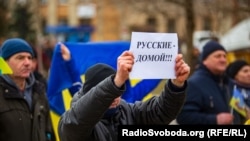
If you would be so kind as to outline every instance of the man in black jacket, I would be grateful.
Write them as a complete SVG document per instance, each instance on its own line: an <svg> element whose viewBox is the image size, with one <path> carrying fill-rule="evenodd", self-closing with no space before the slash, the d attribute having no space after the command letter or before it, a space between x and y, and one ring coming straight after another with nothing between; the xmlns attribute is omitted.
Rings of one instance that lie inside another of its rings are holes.
<svg viewBox="0 0 250 141"><path fill-rule="evenodd" d="M36 80L32 72L32 60L34 54L31 47L25 40L18 38L12 38L7 40L2 44L1 49L1 56L7 63L14 73L8 74L0 75L0 140L3 141L55 141L55 136L53 131L52 126L50 115L50 111L49 106L46 95L46 89L43 83Z"/></svg>
<svg viewBox="0 0 250 141"><path fill-rule="evenodd" d="M71 108L62 115L58 126L60 140L63 141L105 141L116 141L118 136L118 125L137 125L168 124L175 119L183 104L185 99L185 92L187 85L186 80L190 72L190 67L184 62L181 54L178 54L175 67L176 79L168 80L161 95L153 97L145 102L126 103L121 97L126 88L125 81L129 78L129 74L132 69L134 62L134 57L132 52L128 51L124 51L117 59L117 71L108 65L99 63L89 68L85 74L85 83L79 92L75 94L72 100Z"/></svg>

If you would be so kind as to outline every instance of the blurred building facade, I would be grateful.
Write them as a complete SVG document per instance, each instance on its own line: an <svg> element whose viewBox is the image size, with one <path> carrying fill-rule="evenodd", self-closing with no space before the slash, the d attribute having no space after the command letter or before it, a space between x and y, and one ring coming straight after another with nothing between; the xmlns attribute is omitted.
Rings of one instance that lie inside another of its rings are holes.
<svg viewBox="0 0 250 141"><path fill-rule="evenodd" d="M39 12L44 31L50 34L60 35L60 33L74 32L74 30L91 34L90 36L91 40L97 41L102 40L112 40L129 39L131 31L142 31L165 32L177 32L180 39L185 39L186 32L185 28L186 20L186 15L183 7L177 3L160 0L153 1L151 0L138 1L128 0L125 1L121 0L40 0ZM235 12L236 7L243 6L249 6L249 3L244 3L248 1L238 1L236 4L234 0L227 1L226 6L224 0L194 0L194 4L195 30L209 30L218 33L219 35L224 33L232 27L236 23L250 16L249 11L241 11Z"/></svg>
<svg viewBox="0 0 250 141"><path fill-rule="evenodd" d="M187 29L186 24L189 19L187 16L185 9L185 2L182 0L154 0L156 1L148 0L110 0L40 0L39 5L39 15L41 19L42 27L43 32L57 38L58 41L73 41L77 42L94 41L121 40L130 40L131 31L158 32L174 32L178 33L179 40L181 44L187 40L187 36L190 36ZM250 4L249 0L230 0L225 2L224 0L193 0L194 32L198 31L210 31L219 38L236 24L250 16ZM236 53L236 55L241 56L245 53Z"/></svg>
<svg viewBox="0 0 250 141"><path fill-rule="evenodd" d="M130 40L131 33L132 31L155 32L160 32L177 33L181 45L187 41L189 36L192 36L186 25L190 19L194 21L194 32L207 31L214 33L218 38L224 34L240 21L250 17L250 0L231 0L227 1L223 0L192 0L192 7L193 17L189 17L185 9L186 0L9 0L10 9L17 1L22 2L26 1L31 5L30 9L34 14L34 28L39 32L38 37L46 35L50 40L54 38L54 42L59 41L84 42L91 41L125 40ZM184 47L183 52L188 49ZM238 56L243 55L240 52Z"/></svg>

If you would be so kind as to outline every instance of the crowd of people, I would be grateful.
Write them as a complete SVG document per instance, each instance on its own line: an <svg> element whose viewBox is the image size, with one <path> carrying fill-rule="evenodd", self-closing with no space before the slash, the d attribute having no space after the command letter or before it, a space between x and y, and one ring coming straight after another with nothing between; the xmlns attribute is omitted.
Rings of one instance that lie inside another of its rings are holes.
<svg viewBox="0 0 250 141"><path fill-rule="evenodd" d="M88 68L85 74L85 83L78 88L71 102L71 107L61 115L58 127L58 129L53 129L50 113L50 108L48 100L46 96L47 83L37 69L37 53L29 43L22 39L18 38L11 38L3 42L0 49L1 56L11 68L14 73L0 75L0 140L13 141L19 140L32 141L56 141L55 132L58 131L60 140L65 141L72 140L76 141L87 140L102 140L104 141L117 140L117 130L119 125L168 125L172 121L176 119L178 125L195 124L232 125L244 125L250 118L250 64L244 60L236 60L233 62L227 62L227 50L217 41L211 40L205 44L199 58L199 63L194 73L190 75L190 67L184 60L182 54L178 54L175 60L175 72L176 78L167 80L160 94L145 101L138 101L133 103L125 101L122 97L127 87L126 82L133 67L134 63L134 56L132 52L128 51L124 51L117 59L117 68L113 68L106 64L98 63ZM238 111L230 104L236 90L242 97L244 105L239 105L243 110L243 114ZM70 54L66 48L62 49L62 56L66 62L70 58Z"/></svg>

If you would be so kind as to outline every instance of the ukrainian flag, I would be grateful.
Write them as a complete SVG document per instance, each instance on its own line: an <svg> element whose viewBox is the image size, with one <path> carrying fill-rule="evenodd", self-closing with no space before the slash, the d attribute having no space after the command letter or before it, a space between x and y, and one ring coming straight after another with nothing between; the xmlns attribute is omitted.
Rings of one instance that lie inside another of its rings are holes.
<svg viewBox="0 0 250 141"><path fill-rule="evenodd" d="M100 42L78 43L71 43L67 42L63 44L67 46L71 53L72 61L67 63L62 58L60 50L60 42L55 47L50 70L48 80L48 88L47 93L51 109L51 113L53 122L54 129L57 129L59 119L61 114L63 114L70 106L70 102L74 93L71 89L73 84L76 82L84 83L84 74L87 68L97 63L107 63L116 69L117 58L123 51L128 50L130 46L130 42L122 41L115 41L111 42ZM159 85L162 80L158 79L149 79L147 80L130 80L126 82L127 89L122 98L129 102L134 102L138 100L143 100L147 95L147 99L152 91Z"/></svg>
<svg viewBox="0 0 250 141"><path fill-rule="evenodd" d="M235 87L233 93L233 95L230 101L230 104L232 108L243 116L246 117L246 109L245 111L246 105L244 101L243 96L239 90Z"/></svg>

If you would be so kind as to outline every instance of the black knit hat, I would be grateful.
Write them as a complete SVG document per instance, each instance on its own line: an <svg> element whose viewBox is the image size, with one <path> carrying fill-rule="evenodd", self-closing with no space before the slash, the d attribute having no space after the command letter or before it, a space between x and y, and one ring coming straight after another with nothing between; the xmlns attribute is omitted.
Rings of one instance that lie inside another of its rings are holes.
<svg viewBox="0 0 250 141"><path fill-rule="evenodd" d="M245 66L249 65L246 61L242 60L237 60L229 64L226 71L227 75L233 79L234 79L237 74L242 67Z"/></svg>
<svg viewBox="0 0 250 141"><path fill-rule="evenodd" d="M210 54L216 51L221 50L226 52L225 48L216 41L211 40L211 41L208 42L204 45L203 50L201 55L201 59L202 61L206 59Z"/></svg>
<svg viewBox="0 0 250 141"><path fill-rule="evenodd" d="M91 88L95 86L100 82L109 76L116 73L115 69L114 69L110 66L106 64L101 63L97 63L99 64L96 64L87 69L85 73L85 80L82 91L83 91L83 94L87 93Z"/></svg>

